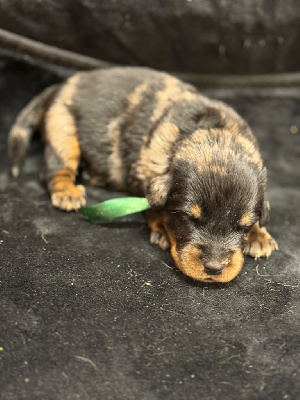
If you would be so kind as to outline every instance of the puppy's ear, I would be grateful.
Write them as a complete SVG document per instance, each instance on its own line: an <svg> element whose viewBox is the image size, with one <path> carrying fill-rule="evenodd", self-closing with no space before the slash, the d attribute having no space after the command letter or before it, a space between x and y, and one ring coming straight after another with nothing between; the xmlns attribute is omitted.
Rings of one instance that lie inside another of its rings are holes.
<svg viewBox="0 0 300 400"><path fill-rule="evenodd" d="M172 179L170 174L165 174L156 177L152 179L148 188L146 192L146 196L150 205L155 208L159 208L163 207L166 202L167 198L171 185L171 181Z"/></svg>
<svg viewBox="0 0 300 400"><path fill-rule="evenodd" d="M268 221L269 221L269 214L270 206L268 201L264 201L263 204L263 206L260 213L259 219L259 223L260 227L266 226Z"/></svg>

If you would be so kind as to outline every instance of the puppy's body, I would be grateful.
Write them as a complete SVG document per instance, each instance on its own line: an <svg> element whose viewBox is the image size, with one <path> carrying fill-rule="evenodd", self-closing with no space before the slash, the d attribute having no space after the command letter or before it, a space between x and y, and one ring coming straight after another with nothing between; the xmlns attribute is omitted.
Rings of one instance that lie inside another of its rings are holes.
<svg viewBox="0 0 300 400"><path fill-rule="evenodd" d="M46 146L45 150L46 178L53 205L66 210L76 209L85 203L85 192L82 186L75 186L75 179L80 162L84 164L86 174L92 184L107 185L133 195L146 196L155 210L149 213L148 222L151 229L151 240L166 249L171 242L172 255L178 267L187 275L203 281L229 281L237 275L243 264L242 249L254 256L267 256L276 248L276 243L264 229L258 226L258 219L263 226L267 211L264 196L266 173L258 149L256 140L246 122L228 106L200 95L193 86L183 83L170 75L141 68L116 68L114 69L79 73L70 78L64 85L33 101L23 113L11 131L9 142L9 150L12 157L14 171L18 170L24 158L24 144L37 120L43 124ZM245 239L251 229L256 232L251 243ZM28 126L29 115L35 121Z"/></svg>

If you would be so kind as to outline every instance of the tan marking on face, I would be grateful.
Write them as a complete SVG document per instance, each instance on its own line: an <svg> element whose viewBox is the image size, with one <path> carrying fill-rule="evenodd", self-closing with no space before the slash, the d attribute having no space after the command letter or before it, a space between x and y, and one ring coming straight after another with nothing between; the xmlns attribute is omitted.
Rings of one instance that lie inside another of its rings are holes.
<svg viewBox="0 0 300 400"><path fill-rule="evenodd" d="M244 257L241 249L237 249L233 254L230 261L229 265L223 270L221 275L215 277L217 278L213 281L220 282L228 282L235 278L240 272L243 266L244 261Z"/></svg>
<svg viewBox="0 0 300 400"><path fill-rule="evenodd" d="M190 211L192 215L194 218L198 218L200 217L202 212L201 207L197 204L193 204L190 209Z"/></svg>
<svg viewBox="0 0 300 400"><path fill-rule="evenodd" d="M136 173L137 178L148 184L149 180L159 175L165 174L169 166L170 160L170 151L173 144L179 136L179 129L175 124L168 122L164 122L166 123L160 124L154 133L149 146L143 145L140 151L139 159L135 166Z"/></svg>
<svg viewBox="0 0 300 400"><path fill-rule="evenodd" d="M77 169L79 163L80 153L80 149L77 137L77 131L76 122L74 117L69 110L66 104L71 101L76 89L76 85L79 78L76 74L74 77L70 79L62 89L59 95L49 109L46 115L45 121L46 141L49 143L63 163L65 167L75 172Z"/></svg>
<svg viewBox="0 0 300 400"><path fill-rule="evenodd" d="M210 282L214 282L223 283L228 282L232 280L238 275L242 268L244 260L243 254L241 250L239 249L234 252L232 256L228 266L224 268L224 269L220 275L209 275L204 271L204 267L199 256L199 251L197 246L191 245L187 245L182 251L178 252L177 250L175 237L169 229L167 224L165 224L165 228L168 234L171 244L171 253L175 263L178 268L186 275L196 280L209 283Z"/></svg>
<svg viewBox="0 0 300 400"><path fill-rule="evenodd" d="M157 104L151 117L151 122L156 122L163 114L166 109L174 102L181 100L185 100L190 101L194 99L196 95L190 91L184 90L180 87L180 82L176 78L172 77L167 77L165 80L165 88L157 92L156 95Z"/></svg>
<svg viewBox="0 0 300 400"><path fill-rule="evenodd" d="M241 226L245 226L249 224L251 220L251 213L250 215L249 211L246 211L242 216L240 220L240 224Z"/></svg>

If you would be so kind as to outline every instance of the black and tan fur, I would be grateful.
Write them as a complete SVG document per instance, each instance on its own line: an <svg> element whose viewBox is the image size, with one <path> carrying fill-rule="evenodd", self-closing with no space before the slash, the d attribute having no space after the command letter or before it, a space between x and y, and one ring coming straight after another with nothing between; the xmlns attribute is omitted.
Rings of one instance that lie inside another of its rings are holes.
<svg viewBox="0 0 300 400"><path fill-rule="evenodd" d="M229 107L221 102L208 99L197 92L195 88L169 75L142 68L116 68L78 73L61 86L50 88L32 101L19 116L9 135L9 151L13 163L12 172L17 175L24 159L31 133L39 124L43 130L45 141L45 177L53 205L66 211L75 210L85 204L85 188L75 184L79 166L83 163L91 184L110 187L139 196L146 196L153 208L148 213L148 224L151 230L150 241L165 249L171 247L171 253L178 268L187 275L198 280L208 282L229 282L240 272L243 264L243 252L254 257L268 257L278 246L263 226L267 223L268 205L264 198L266 174L256 141L247 123Z"/></svg>

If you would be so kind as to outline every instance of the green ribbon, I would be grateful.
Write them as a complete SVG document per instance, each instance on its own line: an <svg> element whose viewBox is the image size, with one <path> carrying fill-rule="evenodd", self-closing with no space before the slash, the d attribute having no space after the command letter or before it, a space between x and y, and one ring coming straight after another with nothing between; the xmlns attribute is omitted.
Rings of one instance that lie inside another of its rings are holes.
<svg viewBox="0 0 300 400"><path fill-rule="evenodd" d="M112 219L139 212L146 210L150 208L147 198L129 197L123 197L109 200L93 205L89 207L81 207L78 212L85 218L89 220L98 220L103 221Z"/></svg>

